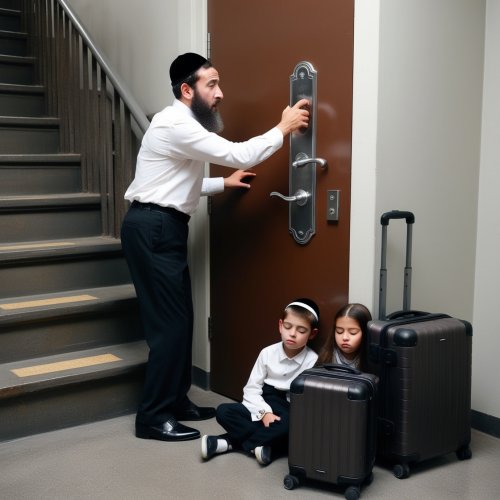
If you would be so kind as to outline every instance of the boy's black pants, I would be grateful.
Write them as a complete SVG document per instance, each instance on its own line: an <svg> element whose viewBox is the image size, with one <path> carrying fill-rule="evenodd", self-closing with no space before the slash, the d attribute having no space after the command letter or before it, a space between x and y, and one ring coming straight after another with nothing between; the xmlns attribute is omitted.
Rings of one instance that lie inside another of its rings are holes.
<svg viewBox="0 0 500 500"><path fill-rule="evenodd" d="M286 398L286 392L277 390L265 383L263 391L263 398L271 407L274 414L279 416L281 420L273 422L269 427L265 427L262 421L252 421L250 411L241 403L225 403L218 406L216 415L217 421L227 432L225 436L234 448L250 452L259 446L271 446L274 453L286 453L288 448L289 414L290 405Z"/></svg>

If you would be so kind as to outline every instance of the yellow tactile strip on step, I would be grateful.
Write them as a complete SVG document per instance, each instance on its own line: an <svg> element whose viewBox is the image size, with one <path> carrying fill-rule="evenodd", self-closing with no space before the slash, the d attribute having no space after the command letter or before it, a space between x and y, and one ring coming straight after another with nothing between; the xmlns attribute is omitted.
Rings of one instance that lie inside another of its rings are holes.
<svg viewBox="0 0 500 500"><path fill-rule="evenodd" d="M46 374L51 373L103 364L119 361L122 359L112 354L104 354L93 356L73 359L65 361L51 363L16 369L10 371L19 377L26 377Z"/></svg>
<svg viewBox="0 0 500 500"><path fill-rule="evenodd" d="M11 310L27 308L40 307L50 305L56 305L63 304L86 301L97 300L98 298L94 296L85 294L84 295L70 296L47 299L36 300L12 303L4 304L0 304L0 309L7 310Z"/></svg>
<svg viewBox="0 0 500 500"><path fill-rule="evenodd" d="M53 243L24 244L16 245L8 245L0 246L0 251L21 250L37 249L54 248L60 247L75 246L75 243L71 242L55 242Z"/></svg>

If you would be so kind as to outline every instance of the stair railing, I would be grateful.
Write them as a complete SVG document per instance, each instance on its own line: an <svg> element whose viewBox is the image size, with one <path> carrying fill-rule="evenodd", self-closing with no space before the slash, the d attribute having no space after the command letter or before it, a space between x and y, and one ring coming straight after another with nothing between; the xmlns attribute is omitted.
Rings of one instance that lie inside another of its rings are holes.
<svg viewBox="0 0 500 500"><path fill-rule="evenodd" d="M122 220L128 206L122 197L133 177L137 152L143 135L149 125L149 120L107 62L67 2L63 0L25 0L28 4L26 24L32 53L38 63L36 67L37 82L47 88L46 115L60 117L60 142L61 152L80 153L82 162L82 188L84 192L101 193L102 234L118 237Z"/></svg>

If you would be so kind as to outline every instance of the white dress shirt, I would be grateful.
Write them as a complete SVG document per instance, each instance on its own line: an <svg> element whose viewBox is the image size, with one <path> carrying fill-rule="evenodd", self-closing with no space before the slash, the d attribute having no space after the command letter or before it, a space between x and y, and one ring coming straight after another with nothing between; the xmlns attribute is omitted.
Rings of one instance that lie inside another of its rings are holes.
<svg viewBox="0 0 500 500"><path fill-rule="evenodd" d="M167 207L172 207L190 216L198 207L200 196L214 194L224 190L223 178L203 178L205 162L241 169L247 169L265 160L283 145L283 133L276 127L262 135L240 143L234 143L206 130L195 118L190 108L176 98L172 106L167 107L153 117L151 124L144 136L137 159L135 178L125 193L125 198L131 201L136 200L143 203L153 203Z"/></svg>
<svg viewBox="0 0 500 500"><path fill-rule="evenodd" d="M291 383L301 372L314 366L318 357L316 353L307 346L298 354L292 358L288 358L283 348L282 341L265 348L261 351L253 368L247 383L243 391L243 404L251 413L252 421L260 420L267 413L272 412L272 408L264 400L262 396L263 389L263 385L267 384L279 390L289 391ZM289 400L289 393L286 398Z"/></svg>

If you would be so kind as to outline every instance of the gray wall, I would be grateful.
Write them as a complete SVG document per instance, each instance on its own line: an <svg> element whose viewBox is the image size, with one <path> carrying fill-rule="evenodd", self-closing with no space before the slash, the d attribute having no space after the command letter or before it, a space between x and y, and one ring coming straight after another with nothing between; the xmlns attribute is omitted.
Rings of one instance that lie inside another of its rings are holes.
<svg viewBox="0 0 500 500"><path fill-rule="evenodd" d="M497 62L500 57L500 0L356 0L351 233L350 275L350 299L366 303L377 314L380 214L389 209L410 209L415 212L413 265L414 271L412 306L416 308L445 312L472 322L474 326L473 381L473 408L500 418L500 386L494 378L494 356L500 352L500 335L496 334L493 299L498 295L493 287L500 279L500 234L498 217L500 201L498 194L500 146L498 139L500 108L500 76ZM189 50L204 52L206 27L206 0L144 0L140 2L129 0L70 0L80 17L147 113L158 111L172 99L168 82L168 65L176 54ZM194 364L203 370L210 371L209 352L205 323L209 308L208 285L209 281L207 223L203 205L192 226L191 257L197 315ZM389 284L388 311L401 308L402 228L397 224L391 225L389 244Z"/></svg>
<svg viewBox="0 0 500 500"><path fill-rule="evenodd" d="M473 408L493 416L500 417L500 385L497 378L496 370L500 352L500 337L497 315L500 275L500 151L500 0L488 0L486 10L486 31L481 148L481 166L479 182L479 195L476 258L475 289L473 321L475 332L474 336L472 393L473 397Z"/></svg>

